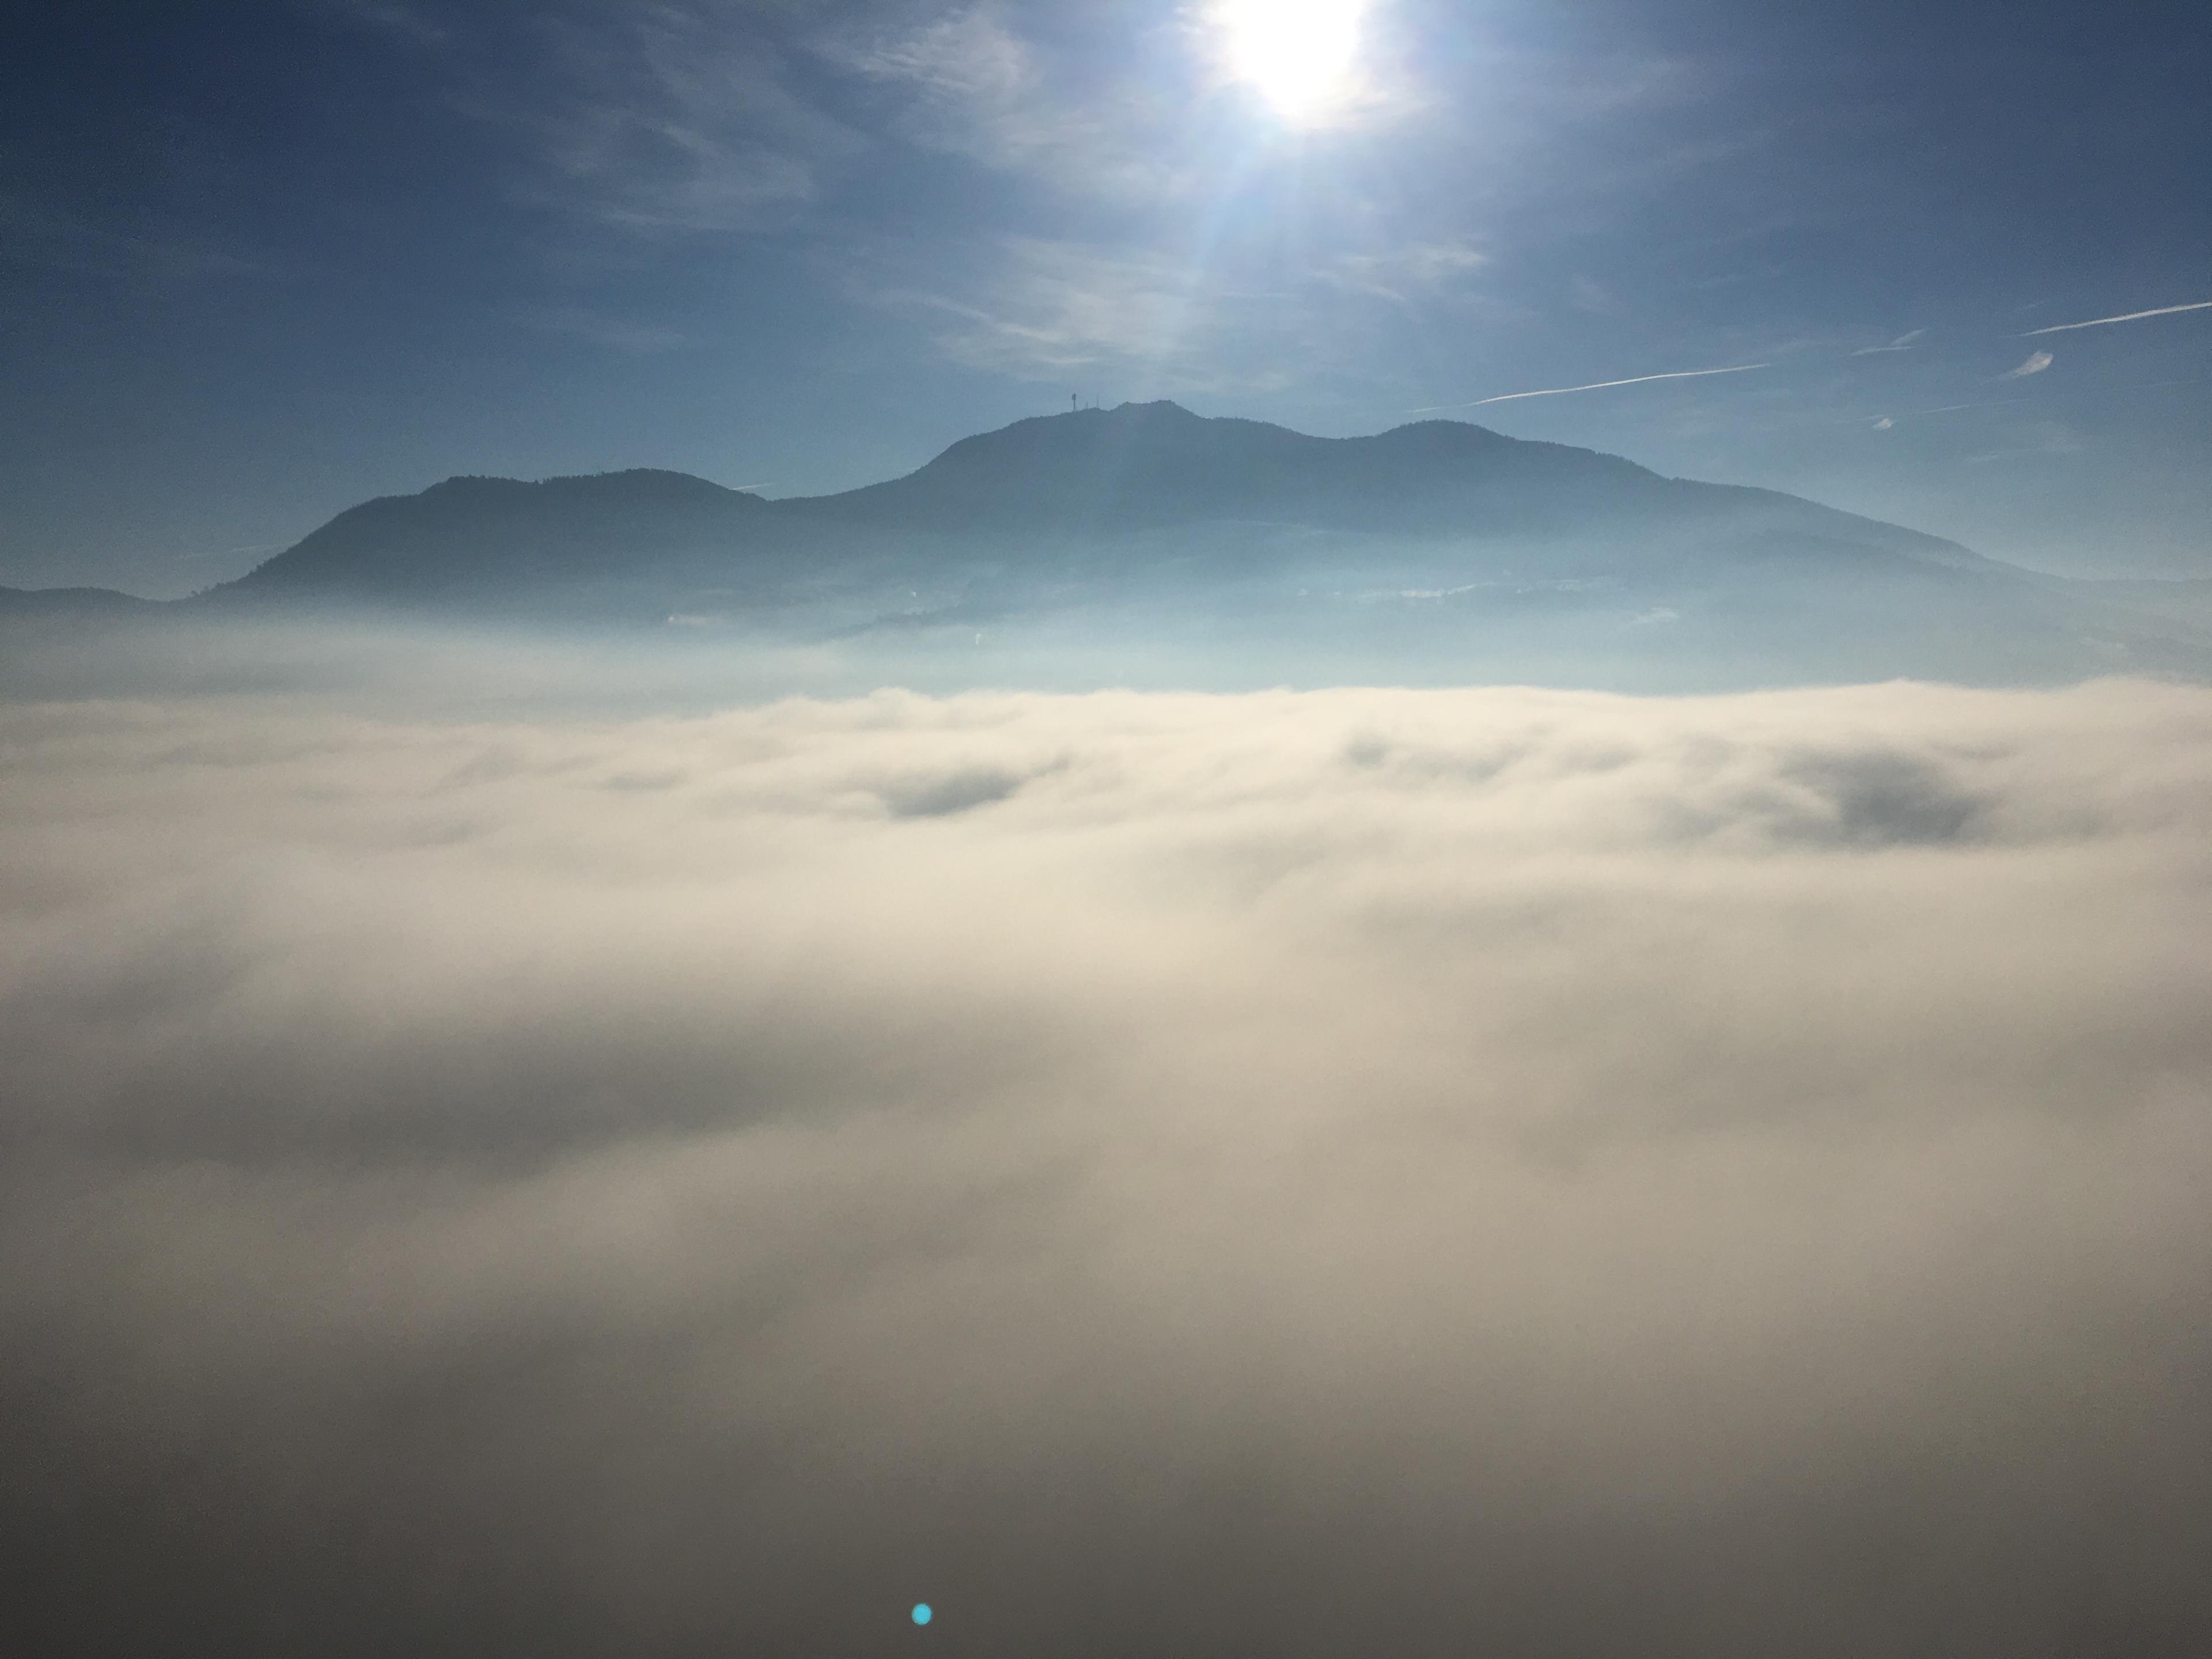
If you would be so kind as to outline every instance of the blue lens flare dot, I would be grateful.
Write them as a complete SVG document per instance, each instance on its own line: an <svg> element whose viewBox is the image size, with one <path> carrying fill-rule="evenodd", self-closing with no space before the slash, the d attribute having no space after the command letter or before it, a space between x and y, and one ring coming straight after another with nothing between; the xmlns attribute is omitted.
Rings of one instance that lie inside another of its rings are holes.
<svg viewBox="0 0 2212 1659"><path fill-rule="evenodd" d="M912 1609L912 1620L916 1626L928 1626L933 1616L933 1610L928 1603L917 1603Z"/></svg>

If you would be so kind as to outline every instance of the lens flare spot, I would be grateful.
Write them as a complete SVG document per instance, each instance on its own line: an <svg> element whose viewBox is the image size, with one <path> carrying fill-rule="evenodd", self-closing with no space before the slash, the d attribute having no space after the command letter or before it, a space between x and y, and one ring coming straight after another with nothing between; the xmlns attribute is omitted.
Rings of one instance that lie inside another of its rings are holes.
<svg viewBox="0 0 2212 1659"><path fill-rule="evenodd" d="M1231 71L1251 84L1286 121L1304 122L1317 118L1347 94L1358 53L1361 22L1370 0L1219 0L1215 10Z"/></svg>
<svg viewBox="0 0 2212 1659"><path fill-rule="evenodd" d="M933 1618L933 1610L930 1605L925 1602L917 1604L913 1607L911 1616L914 1624L918 1626L927 1626Z"/></svg>

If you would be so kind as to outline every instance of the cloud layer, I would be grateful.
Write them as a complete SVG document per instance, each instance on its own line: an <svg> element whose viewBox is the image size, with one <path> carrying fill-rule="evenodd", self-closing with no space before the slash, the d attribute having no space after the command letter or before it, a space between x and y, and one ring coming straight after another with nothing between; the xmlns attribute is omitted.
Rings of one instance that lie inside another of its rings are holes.
<svg viewBox="0 0 2212 1659"><path fill-rule="evenodd" d="M0 716L0 1012L12 1105L0 1141L0 1531L55 1652L891 1653L922 1599L963 1653L1951 1653L2200 1652L2212 1635L2212 1353L2197 1300L2212 1270L2212 1033L2211 695L2118 682L2053 695L1882 688L1686 702L1516 691L799 702L695 720L380 721L262 701L15 706Z"/></svg>

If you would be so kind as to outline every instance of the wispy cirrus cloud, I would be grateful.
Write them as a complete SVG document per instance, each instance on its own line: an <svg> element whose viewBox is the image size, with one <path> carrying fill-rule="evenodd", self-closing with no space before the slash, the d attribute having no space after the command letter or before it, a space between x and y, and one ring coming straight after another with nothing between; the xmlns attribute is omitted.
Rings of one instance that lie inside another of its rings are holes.
<svg viewBox="0 0 2212 1659"><path fill-rule="evenodd" d="M440 55L447 106L508 141L507 192L519 201L641 237L786 229L823 196L867 140L798 91L781 39L747 12L673 1L650 6L578 5L526 15L495 10L470 20L470 51ZM419 15L404 8L347 6L349 15L428 40L396 20Z"/></svg>
<svg viewBox="0 0 2212 1659"><path fill-rule="evenodd" d="M2047 371L2056 360L2050 351L2039 350L2033 353L2019 365L1998 378L2007 380L2022 379Z"/></svg>
<svg viewBox="0 0 2212 1659"><path fill-rule="evenodd" d="M1196 168L1188 148L1165 140L1171 111L1139 76L1116 73L1097 60L1072 65L1013 27L998 8L974 5L921 21L868 20L821 32L810 43L813 53L835 67L895 93L897 100L890 125L905 139L923 148L964 157L996 171L1030 175L1075 193L1139 201L1180 193Z"/></svg>
<svg viewBox="0 0 2212 1659"><path fill-rule="evenodd" d="M2035 421L2014 434L2004 447L1967 455L1965 459L1969 464L1982 464L2019 459L2081 455L2087 447L2077 433L2063 421L2049 418Z"/></svg>
<svg viewBox="0 0 2212 1659"><path fill-rule="evenodd" d="M1381 310L1372 301L1506 307L1460 288L1485 257L1462 246L1440 244L1341 256L1289 273L1224 254L1211 259L1190 251L1010 235L965 251L890 246L865 258L869 275L848 278L857 298L932 319L930 338L940 354L969 368L1039 381L1090 374L1135 396L1200 392L1230 395L1279 390L1319 366L1358 372L1359 345ZM915 283L900 273L919 264L933 272L930 283Z"/></svg>
<svg viewBox="0 0 2212 1659"><path fill-rule="evenodd" d="M344 20L402 38L422 47L443 46L452 38L451 30L416 8L392 0L321 0L321 9Z"/></svg>
<svg viewBox="0 0 2212 1659"><path fill-rule="evenodd" d="M866 297L935 318L930 337L941 354L968 367L1027 380L1059 380L1084 372L1139 376L1151 387L1218 388L1242 382L1218 357L1224 330L1222 287L1192 259L1164 252L1011 236L991 245L981 269L948 270L948 280L926 287L896 284L872 289Z"/></svg>
<svg viewBox="0 0 2212 1659"><path fill-rule="evenodd" d="M864 140L793 93L779 54L757 37L737 33L708 11L659 8L644 16L597 27L562 24L555 33L555 57L573 96L532 124L544 142L544 157L564 203L617 225L647 231L729 231L779 227L821 193L823 166L863 148Z"/></svg>
<svg viewBox="0 0 2212 1659"><path fill-rule="evenodd" d="M680 349L690 343L689 337L679 330L574 306L529 307L519 313L519 320L532 329L629 354L647 356Z"/></svg>
<svg viewBox="0 0 2212 1659"><path fill-rule="evenodd" d="M1851 354L1854 357L1910 350L1926 333L1925 329L1912 331L1894 339L1887 343L1859 348Z"/></svg>
<svg viewBox="0 0 2212 1659"><path fill-rule="evenodd" d="M1462 240L1414 241L1390 249L1342 253L1314 270L1313 279L1329 286L1400 304L1410 304L1448 295L1464 295L1467 280L1492 264L1492 256Z"/></svg>
<svg viewBox="0 0 2212 1659"><path fill-rule="evenodd" d="M2063 325L2053 325L2027 331L2021 337L2030 337L2057 332L2125 323L2203 310L2212 309L2212 301L2152 309Z"/></svg>

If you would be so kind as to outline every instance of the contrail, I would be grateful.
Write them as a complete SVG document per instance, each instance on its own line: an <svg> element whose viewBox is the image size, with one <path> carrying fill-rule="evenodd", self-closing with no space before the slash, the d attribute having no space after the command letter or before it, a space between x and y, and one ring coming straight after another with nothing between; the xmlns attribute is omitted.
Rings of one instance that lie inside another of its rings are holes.
<svg viewBox="0 0 2212 1659"><path fill-rule="evenodd" d="M2030 337L2212 308L2212 301L2209 301L2149 310L2065 325L2055 325L2028 331L2020 337Z"/></svg>
<svg viewBox="0 0 2212 1659"><path fill-rule="evenodd" d="M1506 401L1596 390L1655 381L1747 372L1772 366L1769 362L1693 371L1680 371L1561 388L1547 389L1501 395L1453 404L1427 406L1406 411L1409 413L1425 413L1480 406Z"/></svg>

